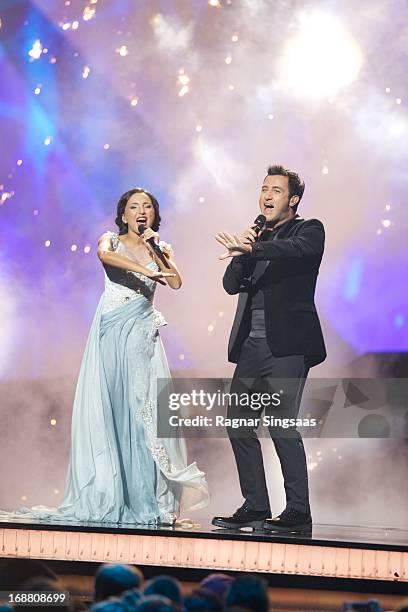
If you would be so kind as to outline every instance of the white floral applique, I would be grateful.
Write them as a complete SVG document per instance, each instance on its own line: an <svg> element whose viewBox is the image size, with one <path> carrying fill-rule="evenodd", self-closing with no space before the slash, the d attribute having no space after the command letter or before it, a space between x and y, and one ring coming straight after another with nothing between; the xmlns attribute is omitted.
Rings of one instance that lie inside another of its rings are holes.
<svg viewBox="0 0 408 612"><path fill-rule="evenodd" d="M111 241L112 248L113 248L115 252L118 249L120 242L118 234L115 233L115 232L108 230L106 233L106 235L108 235Z"/></svg>
<svg viewBox="0 0 408 612"><path fill-rule="evenodd" d="M172 251L172 245L164 241L160 240L159 242L159 246L162 250L168 254L170 254Z"/></svg>
<svg viewBox="0 0 408 612"><path fill-rule="evenodd" d="M154 324L157 331L160 327L167 325L167 322L162 313L156 309L155 308L153 312L153 316Z"/></svg>
<svg viewBox="0 0 408 612"><path fill-rule="evenodd" d="M169 473L171 470L171 464L166 449L163 445L158 443L154 429L152 411L153 409L151 400L148 399L143 409L142 416L147 436L147 441L149 449L153 458L163 472Z"/></svg>

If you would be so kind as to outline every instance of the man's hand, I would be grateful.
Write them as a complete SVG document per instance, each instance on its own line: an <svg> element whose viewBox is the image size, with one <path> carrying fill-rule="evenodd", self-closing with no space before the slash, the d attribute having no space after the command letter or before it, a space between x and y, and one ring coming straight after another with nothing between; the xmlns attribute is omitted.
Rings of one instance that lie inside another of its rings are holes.
<svg viewBox="0 0 408 612"><path fill-rule="evenodd" d="M214 238L228 250L218 258L221 260L231 257L235 257L252 252L252 243L255 241L256 235L254 231L255 236L252 240L252 229L249 229L246 236L239 237L225 232L220 232Z"/></svg>
<svg viewBox="0 0 408 612"><path fill-rule="evenodd" d="M249 227L249 228L245 229L239 237L239 240L245 244L252 244L256 241L257 235L255 228L258 227L254 224Z"/></svg>

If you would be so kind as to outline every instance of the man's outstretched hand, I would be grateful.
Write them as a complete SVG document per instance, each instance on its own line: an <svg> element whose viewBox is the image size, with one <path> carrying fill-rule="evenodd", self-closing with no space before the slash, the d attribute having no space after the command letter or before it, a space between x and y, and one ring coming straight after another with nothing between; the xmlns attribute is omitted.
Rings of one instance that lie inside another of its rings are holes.
<svg viewBox="0 0 408 612"><path fill-rule="evenodd" d="M252 251L252 242L254 241L254 237L249 238L248 234L241 237L225 232L221 232L215 235L215 239L227 249L227 252L222 254L219 258L221 260L231 257L234 257L249 253Z"/></svg>

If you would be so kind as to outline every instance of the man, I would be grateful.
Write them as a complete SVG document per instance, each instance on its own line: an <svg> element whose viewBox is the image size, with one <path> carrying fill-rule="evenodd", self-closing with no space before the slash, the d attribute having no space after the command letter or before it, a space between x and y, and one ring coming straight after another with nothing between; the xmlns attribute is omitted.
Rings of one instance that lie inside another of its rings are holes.
<svg viewBox="0 0 408 612"><path fill-rule="evenodd" d="M304 220L296 212L304 191L304 183L298 174L278 165L269 167L261 189L259 204L261 212L266 218L266 226L258 237L254 224L239 237L223 232L215 237L227 250L219 259L232 258L223 278L224 289L231 295L239 292L239 300L228 348L229 361L237 363L230 392L246 389L243 381L249 379L258 381L250 389L265 389L265 381L292 379L292 383L285 390L285 416L297 418L304 384L310 367L323 361L327 355L319 321L314 302L314 294L318 272L324 249L324 227L318 219ZM286 507L280 515L272 519L265 477L261 447L254 427L242 427L238 430L227 428L235 457L244 504L231 517L214 517L212 524L230 529L250 526L270 531L310 532L312 525L309 501L307 466L302 439L298 431L292 428L290 432L274 427L268 428L281 464L286 496ZM237 408L230 404L228 416L237 416Z"/></svg>

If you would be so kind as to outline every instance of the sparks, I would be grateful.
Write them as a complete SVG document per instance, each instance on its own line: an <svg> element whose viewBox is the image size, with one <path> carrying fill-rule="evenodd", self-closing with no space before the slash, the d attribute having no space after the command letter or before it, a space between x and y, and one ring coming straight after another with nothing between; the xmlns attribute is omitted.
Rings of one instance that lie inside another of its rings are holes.
<svg viewBox="0 0 408 612"><path fill-rule="evenodd" d="M28 51L28 55L29 55L32 61L35 60L39 59L42 53L43 48L40 40L38 38L33 44L32 48Z"/></svg>
<svg viewBox="0 0 408 612"><path fill-rule="evenodd" d="M83 20L86 21L90 20L95 15L96 11L96 9L91 7L92 6L87 6L84 8L83 15Z"/></svg>
<svg viewBox="0 0 408 612"><path fill-rule="evenodd" d="M123 45L117 49L116 50L117 53L122 57L124 57L128 55L128 50L126 45Z"/></svg>

